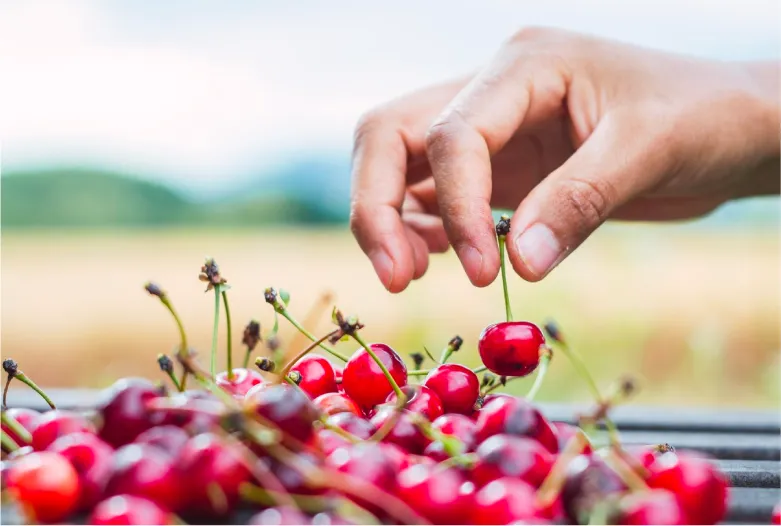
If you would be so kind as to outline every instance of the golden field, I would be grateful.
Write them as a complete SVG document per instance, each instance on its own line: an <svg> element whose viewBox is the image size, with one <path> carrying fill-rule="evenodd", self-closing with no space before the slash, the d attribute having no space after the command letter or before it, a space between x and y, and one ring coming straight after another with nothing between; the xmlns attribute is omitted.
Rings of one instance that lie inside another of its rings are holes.
<svg viewBox="0 0 781 526"><path fill-rule="evenodd" d="M105 386L120 376L135 375L162 378L155 360L157 353L170 351L178 341L175 326L161 305L141 289L151 278L169 292L205 364L211 340L213 298L196 278L204 256L214 256L232 286L230 293L237 359L242 356L241 329L250 318L259 318L265 330L271 327L272 312L261 296L265 286L285 287L292 295L291 310L302 319L322 291L331 290L341 310L361 317L367 339L386 341L404 355L426 346L436 352L456 333L463 337L466 345L454 358L471 366L478 363L475 346L482 327L504 316L500 282L480 290L469 284L452 252L432 259L428 274L399 296L386 293L346 229L339 230L197 231L192 230L85 232L4 232L2 238L2 356L16 359L23 370L40 384L50 386ZM751 235L744 231L720 232L676 226L652 227L639 225L604 228L541 284L529 284L515 277L510 284L515 316L540 323L554 317L588 362L599 383L605 386L624 373L641 380L637 403L771 407L779 403L779 270L781 266L777 229ZM588 393L562 355L557 355L539 399L584 401ZM529 388L529 378L510 383L507 389L520 394ZM324 312L314 333L328 330L328 317ZM283 320L282 341L289 341L293 333ZM225 350L224 315L221 320L220 353ZM351 343L339 343L349 352Z"/></svg>

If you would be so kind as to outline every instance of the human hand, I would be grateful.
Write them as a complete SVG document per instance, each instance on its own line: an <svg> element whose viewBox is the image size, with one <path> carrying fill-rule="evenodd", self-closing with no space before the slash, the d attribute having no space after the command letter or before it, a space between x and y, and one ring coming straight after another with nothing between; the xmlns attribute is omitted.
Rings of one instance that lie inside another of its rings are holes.
<svg viewBox="0 0 781 526"><path fill-rule="evenodd" d="M471 282L479 287L492 283L500 269L491 208L515 209L508 241L508 256L516 272L529 281L540 280L606 220L678 220L704 215L730 199L779 192L779 72L777 64L713 62L668 54L557 30L534 28L517 32L486 67L474 77L410 94L366 114L357 127L354 147L351 228L387 290L398 292L425 273L430 253L443 252L452 244Z"/></svg>

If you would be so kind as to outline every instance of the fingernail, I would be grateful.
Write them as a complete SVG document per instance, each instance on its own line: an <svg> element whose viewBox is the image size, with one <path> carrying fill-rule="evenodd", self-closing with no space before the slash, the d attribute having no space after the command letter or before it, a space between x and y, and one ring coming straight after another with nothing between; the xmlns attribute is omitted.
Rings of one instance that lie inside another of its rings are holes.
<svg viewBox="0 0 781 526"><path fill-rule="evenodd" d="M540 223L537 223L526 229L515 241L515 246L518 253L527 268L533 272L537 277L542 277L549 273L558 262L562 253L562 248L554 233L546 226Z"/></svg>
<svg viewBox="0 0 781 526"><path fill-rule="evenodd" d="M373 253L370 258L374 267L375 271L383 284L388 289L393 281L394 273L394 265L393 261L385 251L380 250Z"/></svg>
<svg viewBox="0 0 781 526"><path fill-rule="evenodd" d="M482 273L483 261L482 253L474 247L470 245L461 245L456 250L458 256L468 273L473 273L474 277L473 281L478 281Z"/></svg>

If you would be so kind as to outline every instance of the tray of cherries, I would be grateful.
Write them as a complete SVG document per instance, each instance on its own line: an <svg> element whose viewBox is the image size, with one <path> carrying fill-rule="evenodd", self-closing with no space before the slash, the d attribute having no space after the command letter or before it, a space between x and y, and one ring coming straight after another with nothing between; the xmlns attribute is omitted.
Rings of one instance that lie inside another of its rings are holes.
<svg viewBox="0 0 781 526"><path fill-rule="evenodd" d="M212 258L202 266L199 278L214 295L214 336L208 369L188 344L186 331L169 295L154 283L144 289L171 313L180 336L174 353L156 357L169 385L140 378L121 379L103 391L90 409L61 409L9 358L2 363L7 376L2 415L2 523L173 524L178 523L273 524L717 524L726 517L729 479L706 455L674 449L665 444L624 445L611 418L611 409L629 396L635 387L631 379L620 380L603 393L590 376L585 363L567 343L557 325L513 320L507 290L503 247L510 220L504 218L497 224L507 320L486 327L476 343L483 365L474 370L452 361L464 341L455 336L437 357L428 351L410 355L415 366L409 368L392 346L364 341L364 327L358 319L333 309L334 330L317 338L291 314L289 293L266 288L265 300L274 310L275 326L263 336L258 322L251 321L243 331L243 367L233 366L228 283ZM579 417L578 425L549 421L534 401L555 351L570 359L594 395L593 408ZM20 381L39 393L52 409L43 413L18 407L6 408L5 395L12 380ZM284 347L277 336L280 317L295 326L308 344ZM227 320L227 368L217 371L218 323L221 312ZM500 392L508 381L533 374L537 375L527 396L518 397ZM358 350L348 357L333 346L350 339ZM263 341L267 350L250 365L251 356Z"/></svg>

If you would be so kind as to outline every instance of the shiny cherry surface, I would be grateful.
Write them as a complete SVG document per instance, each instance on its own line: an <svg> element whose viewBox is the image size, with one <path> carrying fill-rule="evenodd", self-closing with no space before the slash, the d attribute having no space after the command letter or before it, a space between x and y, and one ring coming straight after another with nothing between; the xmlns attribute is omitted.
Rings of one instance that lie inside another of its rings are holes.
<svg viewBox="0 0 781 526"><path fill-rule="evenodd" d="M151 428L145 431L138 436L135 441L136 444L148 444L157 448L171 456L176 456L190 437L182 428L175 426L165 425Z"/></svg>
<svg viewBox="0 0 781 526"><path fill-rule="evenodd" d="M149 381L141 378L125 378L119 380L102 392L98 407L102 422L99 434L102 439L113 447L119 447L132 442L139 434L153 426L152 414L146 406L146 402L161 395L161 389Z"/></svg>
<svg viewBox="0 0 781 526"><path fill-rule="evenodd" d="M78 475L80 486L80 496L78 509L84 511L89 510L101 500L107 482L112 473L114 449L93 433L74 433L60 437L49 446L48 451L58 453L67 459L72 464Z"/></svg>
<svg viewBox="0 0 781 526"><path fill-rule="evenodd" d="M558 439L550 424L538 409L526 400L522 398L505 396L494 398L485 404L480 411L476 422L477 428L476 432L478 443L496 434L505 434L528 437L537 440L552 453L558 453Z"/></svg>
<svg viewBox="0 0 781 526"><path fill-rule="evenodd" d="M493 481L503 477L510 477L520 479L536 488L541 484L550 471L555 459L538 441L529 438L506 435L495 435L482 442L476 451L476 461L471 471L471 478L480 488Z"/></svg>
<svg viewBox="0 0 781 526"><path fill-rule="evenodd" d="M620 507L617 517L617 524L642 526L651 525L687 525L685 514L677 497L668 491L656 489L651 491L628 495L621 500Z"/></svg>
<svg viewBox="0 0 781 526"><path fill-rule="evenodd" d="M117 450L114 455L111 474L106 485L106 495L132 495L149 499L166 509L173 510L177 509L182 500L181 481L173 461L170 456L158 448L147 444L128 444Z"/></svg>
<svg viewBox="0 0 781 526"><path fill-rule="evenodd" d="M175 524L173 516L168 512L152 501L144 498L127 495L117 495L100 502L93 510L88 520L88 524L97 525L164 525Z"/></svg>
<svg viewBox="0 0 781 526"><path fill-rule="evenodd" d="M258 415L278 426L281 431L294 440L305 443L311 439L314 430L313 424L318 418L318 411L310 399L298 389L286 384L268 386L264 384L260 384L251 389L245 397L245 403L250 404Z"/></svg>
<svg viewBox="0 0 781 526"><path fill-rule="evenodd" d="M407 452L418 455L422 453L429 442L423 434L419 427L415 424L409 412L402 410L390 431L382 440L398 446ZM394 406L386 405L382 405L371 419L372 423L379 431L388 419L395 418L393 414L397 411Z"/></svg>
<svg viewBox="0 0 781 526"><path fill-rule="evenodd" d="M216 384L224 390L235 397L239 398L244 397L249 390L256 385L263 383L265 381L260 372L253 369L239 368L233 368L233 377L229 378L227 371L219 372L215 379Z"/></svg>
<svg viewBox="0 0 781 526"><path fill-rule="evenodd" d="M344 393L339 393L329 392L321 395L314 399L315 406L323 413L327 415L332 415L343 412L349 412L359 416L363 416L363 412L356 402Z"/></svg>
<svg viewBox="0 0 781 526"><path fill-rule="evenodd" d="M368 409L382 403L393 390L378 364L374 360L365 349L361 348L355 352L345 366L343 371L342 386L347 394L364 409ZM372 350L387 369L400 388L407 384L407 368L400 356L388 345L380 343L370 344Z"/></svg>
<svg viewBox="0 0 781 526"><path fill-rule="evenodd" d="M95 425L83 415L75 412L64 410L52 410L41 415L31 433L32 439L32 447L37 451L43 451L59 437L78 432L95 433Z"/></svg>
<svg viewBox="0 0 781 526"><path fill-rule="evenodd" d="M6 477L7 491L22 504L23 510L33 521L48 522L59 522L64 520L76 510L79 497L79 480L77 472L68 460L58 453L45 451L32 453L14 461Z"/></svg>
<svg viewBox="0 0 781 526"><path fill-rule="evenodd" d="M465 515L470 512L471 497L475 487L466 480L457 469L442 469L434 465L419 464L410 467L398 474L397 481L397 496L414 510L428 520L435 524L457 524L463 522Z"/></svg>
<svg viewBox="0 0 781 526"><path fill-rule="evenodd" d="M362 440L368 440L375 433L377 429L373 423L363 417L350 413L338 413L327 418L327 424L341 428L341 429Z"/></svg>
<svg viewBox="0 0 781 526"><path fill-rule="evenodd" d="M475 407L475 403L479 395L480 382L477 376L471 369L459 364L443 364L433 369L424 380L424 385L435 392L441 401L445 413L457 413L466 415L471 414Z"/></svg>
<svg viewBox="0 0 781 526"><path fill-rule="evenodd" d="M41 416L41 413L28 408L10 408L6 410L6 415L14 419L26 430L31 433L32 430L36 425ZM22 446L28 445L24 440L2 422L2 432L5 433L11 437L17 445Z"/></svg>
<svg viewBox="0 0 781 526"><path fill-rule="evenodd" d="M514 523L518 521L531 521L535 524L545 523L545 517L535 506L535 489L521 480L512 478L500 478L488 484L475 493L471 511L472 523L485 525Z"/></svg>
<svg viewBox="0 0 781 526"><path fill-rule="evenodd" d="M534 323L520 321L518 322L503 322L487 326L479 337L478 350L482 361L487 368L498 375L511 376L526 376L537 368L540 358L540 346L546 342L541 330Z"/></svg>
<svg viewBox="0 0 781 526"><path fill-rule="evenodd" d="M401 388L407 398L405 409L410 412L420 414L430 421L432 421L443 414L443 405L438 395L429 388L422 385L408 385ZM396 392L391 392L386 399L386 403L396 406L397 400Z"/></svg>
<svg viewBox="0 0 781 526"><path fill-rule="evenodd" d="M310 354L301 359L291 368L291 372L297 372L300 376L300 381L298 385L312 400L326 393L337 392L337 388L335 372L332 364L324 357Z"/></svg>

